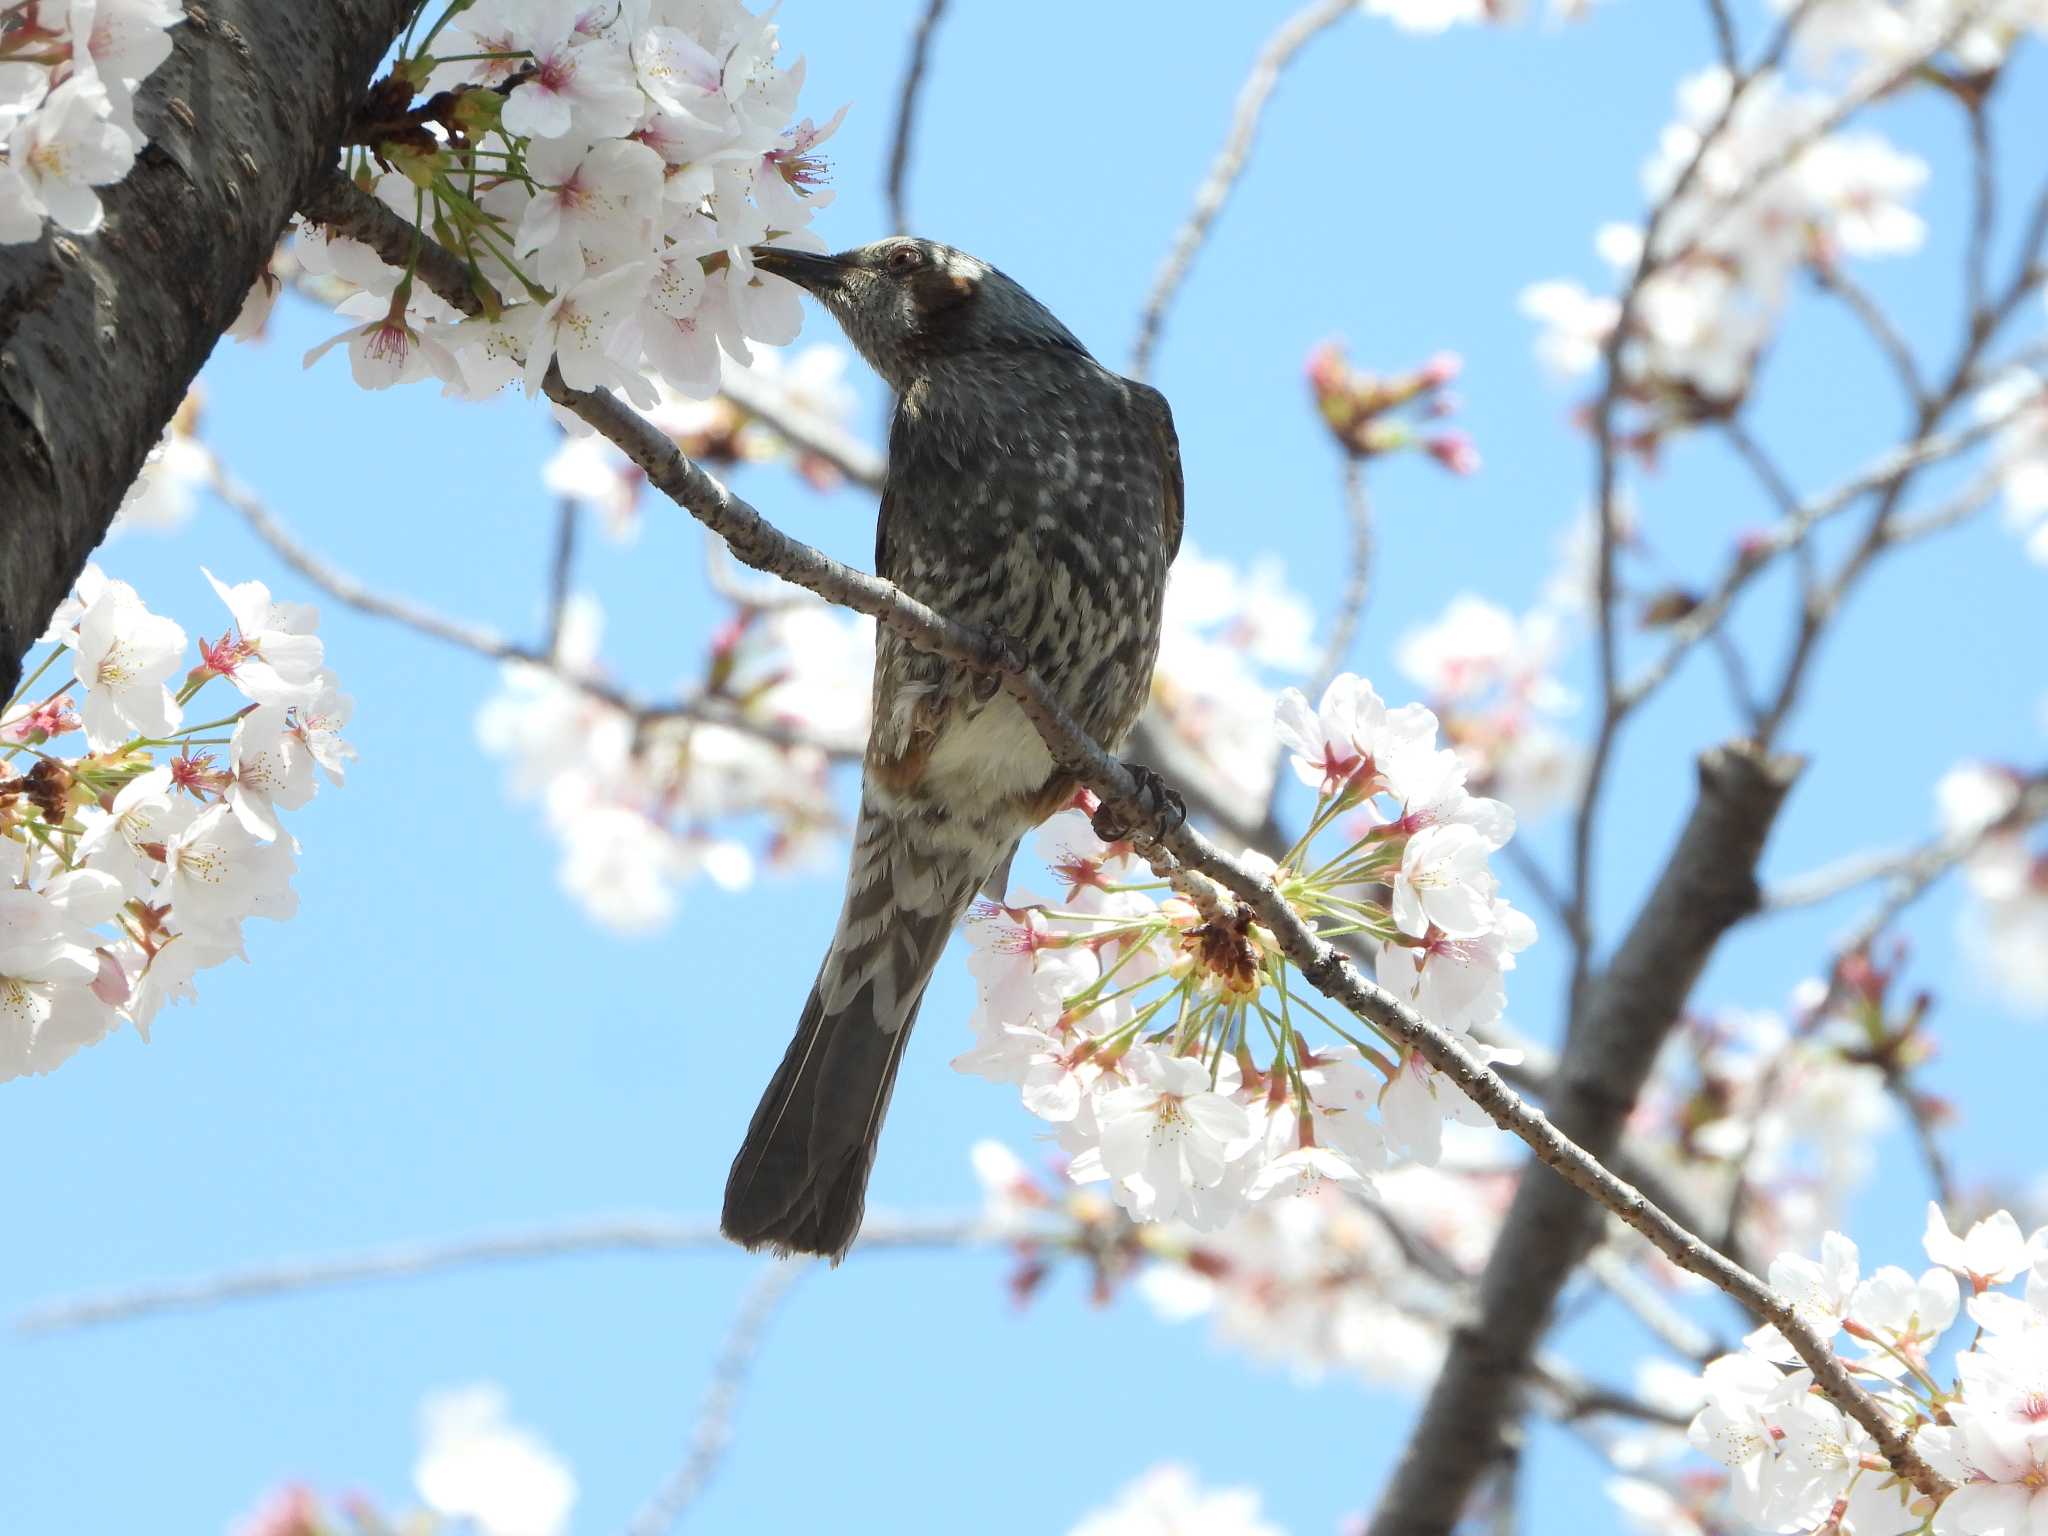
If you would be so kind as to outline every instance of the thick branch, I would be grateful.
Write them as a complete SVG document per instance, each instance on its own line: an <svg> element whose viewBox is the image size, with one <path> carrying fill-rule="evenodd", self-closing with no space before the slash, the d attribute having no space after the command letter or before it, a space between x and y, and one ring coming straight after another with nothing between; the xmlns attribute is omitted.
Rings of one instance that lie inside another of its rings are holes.
<svg viewBox="0 0 2048 1536"><path fill-rule="evenodd" d="M1756 861L1800 764L1735 745L1708 752L1699 762L1699 799L1664 871L1607 973L1588 987L1581 1010L1573 1019L1551 1107L1558 1128L1596 1158L1609 1157L1662 1042L1680 1014L1693 983L1721 936L1757 906ZM1566 1280L1582 1263L1600 1233L1601 1213L1557 1181L1523 1178L1480 1284L1479 1316L1453 1336L1450 1352L1370 1531L1376 1536L1443 1532L1455 1521L1482 1466L1472 1447L1493 1444Z"/></svg>
<svg viewBox="0 0 2048 1536"><path fill-rule="evenodd" d="M238 311L307 184L332 166L355 100L411 10L409 0L336 0L282 5L275 0L209 0L172 30L173 54L141 89L136 118L149 143L123 183L101 189L106 221L94 236L74 236L51 227L33 244L0 246L0 485L5 487L6 515L0 518L0 697L14 692L21 658L75 580L203 362Z"/></svg>

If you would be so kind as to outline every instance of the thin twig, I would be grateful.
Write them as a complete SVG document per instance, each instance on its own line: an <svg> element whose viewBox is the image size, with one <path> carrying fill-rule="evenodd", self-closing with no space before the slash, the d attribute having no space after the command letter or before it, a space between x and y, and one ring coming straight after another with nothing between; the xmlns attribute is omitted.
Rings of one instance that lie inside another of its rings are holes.
<svg viewBox="0 0 2048 1536"><path fill-rule="evenodd" d="M1967 257L1965 261L1965 325L1973 330L1985 322L1989 279L1990 250L1997 219L1997 180L1994 147L1987 94L1971 90L1963 97L1971 147L1973 198Z"/></svg>
<svg viewBox="0 0 2048 1536"><path fill-rule="evenodd" d="M1652 1334L1681 1358L1702 1365L1728 1351L1724 1342L1672 1306L1613 1244L1602 1244L1590 1252L1586 1267L1597 1283L1641 1322Z"/></svg>
<svg viewBox="0 0 2048 1536"><path fill-rule="evenodd" d="M556 537L550 566L546 630L543 651L552 662L559 659L565 618L572 585L579 511L575 498L564 496L558 499Z"/></svg>
<svg viewBox="0 0 2048 1536"><path fill-rule="evenodd" d="M2021 779L2011 808L1989 824L1938 837L1912 850L1852 855L1768 889L1761 911L1772 913L1818 904L1877 882L1885 883L1886 895L1837 949L1846 954L1871 943L1898 914L1943 875L1978 852L1990 838L2048 820L2048 767Z"/></svg>
<svg viewBox="0 0 2048 1536"><path fill-rule="evenodd" d="M1343 458L1342 494L1348 538L1346 582L1335 612L1326 645L1316 669L1309 697L1317 700L1340 671L1355 638L1369 597L1374 546L1373 511L1361 457L1347 453Z"/></svg>
<svg viewBox="0 0 2048 1536"><path fill-rule="evenodd" d="M1722 433L1753 473L1778 508L1782 517L1798 516L1801 504L1798 494L1774 458L1749 431L1739 415L1730 415L1720 422Z"/></svg>
<svg viewBox="0 0 2048 1536"><path fill-rule="evenodd" d="M683 1462L627 1525L627 1536L666 1536L705 1491L730 1445L737 1408L770 1320L796 1282L814 1267L813 1261L769 1262L762 1265L749 1285L712 1368L711 1379Z"/></svg>
<svg viewBox="0 0 2048 1536"><path fill-rule="evenodd" d="M933 37L948 0L927 0L912 36L911 49L899 90L888 164L886 195L892 229L899 234L911 233L906 198L908 171L914 135L916 115L927 70Z"/></svg>
<svg viewBox="0 0 2048 1536"><path fill-rule="evenodd" d="M1816 263L1810 269L1816 284L1822 291L1840 299L1857 318L1887 361L1910 406L1916 410L1925 402L1926 389L1911 350L1900 331L1870 293L1838 263Z"/></svg>
<svg viewBox="0 0 2048 1536"><path fill-rule="evenodd" d="M2022 782L2009 811L1984 826L1936 838L1917 850L1879 857L1857 856L1788 882L1765 896L1762 911L1781 911L1815 904L1881 879L1886 892L1835 946L1828 989L1812 1011L1814 1017L1826 1016L1842 1001L1845 985L1844 957L1868 953L1881 934L1943 876L1978 850L1994 834L2048 819L2048 768ZM1882 1062L1887 1087L1906 1108L1939 1198L1947 1206L1953 1190L1946 1160L1933 1138L1933 1127L1924 1104L1905 1081L1895 1061ZM1723 1218L1724 1238L1733 1239L1749 1196L1747 1157L1738 1159ZM1769 1100L1786 1058L1782 1052L1765 1071L1759 1085L1760 1103Z"/></svg>
<svg viewBox="0 0 2048 1536"><path fill-rule="evenodd" d="M948 618L878 577L856 570L789 536L678 451L675 444L613 395L573 390L551 368L544 386L549 396L613 441L646 473L649 484L724 537L737 558L877 619L920 649L994 678L1038 732L1056 763L1092 790L1127 829L1139 854L1165 870L1174 867L1210 878L1243 902L1307 983L1384 1036L1411 1049L1567 1182L1641 1232L1680 1267L1701 1275L1781 1332L1812 1370L1818 1387L1864 1427L1895 1468L1931 1496L1950 1488L1783 1296L1674 1221L1519 1097L1464 1043L1367 978L1304 921L1268 880L1220 851L1078 727L1062 702L1026 664L1015 642ZM317 183L304 204L308 215L386 252L415 254L417 275L458 308L481 304L461 263L348 180L337 174Z"/></svg>
<svg viewBox="0 0 2048 1536"><path fill-rule="evenodd" d="M1735 25L1726 0L1706 0L1711 25L1714 33L1717 54L1722 67L1732 75L1739 69L1740 51Z"/></svg>
<svg viewBox="0 0 2048 1536"><path fill-rule="evenodd" d="M1264 42L1239 93L1226 139L1210 166L1158 272L1141 314L1129 370L1132 378L1146 379L1165 319L1199 251L1243 171L1271 94L1289 65L1311 40L1357 8L1353 0L1314 0L1291 16Z"/></svg>
<svg viewBox="0 0 2048 1536"><path fill-rule="evenodd" d="M1815 529L1870 495L1885 496L1920 469L1959 456L1986 441L2032 404L2024 401L2006 413L1949 434L1923 434L1902 447L1888 451L1865 470L1811 501L1799 503L1766 534L1746 541L1735 551L1713 589L1682 619L1668 627L1666 648L1657 659L1645 665L1621 690L1623 713L1634 711L1672 675L1680 661L1724 622L1737 597L1756 577L1787 553L1804 552ZM1792 493L1749 435L1731 423L1723 430L1781 504Z"/></svg>
<svg viewBox="0 0 2048 1536"><path fill-rule="evenodd" d="M316 587L357 612L398 624L428 637L499 662L521 663L547 672L566 685L628 716L639 729L674 721L713 725L753 736L785 749L816 749L835 762L857 760L862 744L826 739L779 721L746 714L727 702L701 696L657 703L644 700L591 674L562 664L556 654L508 640L488 628L451 618L408 599L376 592L300 542L276 517L258 494L237 480L215 459L211 465L209 489L242 517L254 533L288 565Z"/></svg>
<svg viewBox="0 0 2048 1536"><path fill-rule="evenodd" d="M1371 567L1374 545L1373 512L1361 456L1346 454L1342 462L1341 487L1348 538L1348 562L1345 588L1339 598L1327 642L1312 674L1307 696L1312 704L1319 700L1338 674L1353 644L1370 592ZM1282 744L1272 754L1265 818L1258 831L1262 833L1279 829L1280 800L1290 777L1286 771L1288 749Z"/></svg>
<svg viewBox="0 0 2048 1536"><path fill-rule="evenodd" d="M1720 111L1700 135L1694 151L1645 220L1640 253L1620 297L1615 325L1602 346L1602 383L1591 414L1595 451L1596 583L1596 650L1600 714L1573 818L1568 899L1574 947L1567 1012L1577 1013L1592 966L1594 942L1594 838L1606 776L1627 707L1621 696L1617 572L1619 460L1616 420L1627 382L1623 359L1645 286L1664 260L1657 248L1661 230L1730 126L1750 89L1781 57L1812 0L1804 0L1783 21L1764 59L1753 70L1736 75Z"/></svg>
<svg viewBox="0 0 2048 1536"><path fill-rule="evenodd" d="M791 398L787 391L751 371L734 368L721 377L720 393L748 416L760 422L800 452L824 461L855 485L879 492L887 467L882 455L843 427Z"/></svg>
<svg viewBox="0 0 2048 1536"><path fill-rule="evenodd" d="M154 1282L38 1304L14 1319L16 1332L26 1335L49 1334L256 1299L267 1299L366 1283L415 1278L486 1265L608 1253L731 1252L714 1220L648 1216L599 1217L480 1236L391 1245L333 1257L278 1261L181 1280ZM983 1246L998 1239L972 1217L868 1218L855 1252Z"/></svg>

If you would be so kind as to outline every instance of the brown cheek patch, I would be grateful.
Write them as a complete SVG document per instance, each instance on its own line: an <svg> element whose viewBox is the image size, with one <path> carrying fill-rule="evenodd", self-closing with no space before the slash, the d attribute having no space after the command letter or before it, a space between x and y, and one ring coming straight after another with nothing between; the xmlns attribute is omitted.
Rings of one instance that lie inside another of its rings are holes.
<svg viewBox="0 0 2048 1536"><path fill-rule="evenodd" d="M940 316L957 309L976 295L978 282L973 277L927 268L914 280L913 292L917 306L926 316Z"/></svg>

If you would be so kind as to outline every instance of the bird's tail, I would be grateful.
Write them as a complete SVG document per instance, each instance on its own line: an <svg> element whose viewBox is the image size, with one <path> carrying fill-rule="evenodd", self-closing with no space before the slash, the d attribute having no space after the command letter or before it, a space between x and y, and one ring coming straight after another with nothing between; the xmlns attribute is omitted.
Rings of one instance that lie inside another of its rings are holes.
<svg viewBox="0 0 2048 1536"><path fill-rule="evenodd" d="M747 1247L842 1257L860 1228L866 1188L895 1077L926 986L955 924L1000 851L961 846L945 825L877 807L872 796L864 797L841 922L786 1053L757 1108L728 1178L721 1224L724 1234Z"/></svg>

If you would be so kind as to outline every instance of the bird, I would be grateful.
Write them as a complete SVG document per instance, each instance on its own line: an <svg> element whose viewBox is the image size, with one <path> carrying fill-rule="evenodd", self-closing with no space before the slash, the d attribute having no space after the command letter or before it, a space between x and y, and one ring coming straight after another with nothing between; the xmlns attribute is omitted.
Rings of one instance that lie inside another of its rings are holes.
<svg viewBox="0 0 2048 1536"><path fill-rule="evenodd" d="M794 282L819 302L894 395L875 546L878 573L943 615L1006 637L1084 731L1114 752L1146 703L1159 645L1167 573L1181 541L1184 489L1178 440L1165 396L1100 364L1064 324L1014 280L982 260L936 241L898 236L831 255L768 244L748 252L755 270ZM720 1227L746 1248L842 1259L858 1233L883 1120L921 999L953 929L981 891L1001 901L1020 838L1076 798L1077 782L1059 767L1029 720L994 678L918 650L886 627L877 634L870 727L843 910L788 1049L756 1109L728 1177Z"/></svg>

